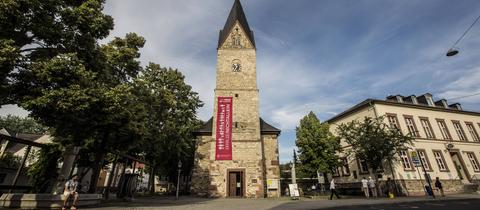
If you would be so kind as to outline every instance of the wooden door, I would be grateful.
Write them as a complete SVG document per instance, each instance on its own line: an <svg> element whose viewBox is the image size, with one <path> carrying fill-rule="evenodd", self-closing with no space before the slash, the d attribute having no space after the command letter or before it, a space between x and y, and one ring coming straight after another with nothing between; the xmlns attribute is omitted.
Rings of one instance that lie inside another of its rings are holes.
<svg viewBox="0 0 480 210"><path fill-rule="evenodd" d="M237 183L237 173L235 172L229 172L229 188L228 186L229 191L229 195L230 197L234 197L238 196L237 193L236 187Z"/></svg>

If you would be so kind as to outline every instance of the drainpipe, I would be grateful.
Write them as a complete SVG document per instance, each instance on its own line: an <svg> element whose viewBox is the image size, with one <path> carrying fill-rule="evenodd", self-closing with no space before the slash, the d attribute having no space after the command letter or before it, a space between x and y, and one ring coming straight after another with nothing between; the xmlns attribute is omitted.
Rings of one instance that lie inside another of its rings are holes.
<svg viewBox="0 0 480 210"><path fill-rule="evenodd" d="M267 178L266 165L265 150L264 139L262 135L261 138L261 144L262 164L263 172L262 170L263 188L263 196L264 198L268 197L267 188Z"/></svg>

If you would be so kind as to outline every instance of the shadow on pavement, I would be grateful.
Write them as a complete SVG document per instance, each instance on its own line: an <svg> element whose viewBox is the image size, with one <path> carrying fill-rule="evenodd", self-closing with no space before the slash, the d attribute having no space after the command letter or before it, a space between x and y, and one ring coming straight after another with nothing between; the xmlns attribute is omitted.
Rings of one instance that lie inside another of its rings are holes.
<svg viewBox="0 0 480 210"><path fill-rule="evenodd" d="M112 208L119 207L123 208L134 207L151 207L172 206L178 206L187 205L198 204L210 201L215 200L215 198L211 198L189 197L181 197L177 201L175 197L157 196L153 196L151 197L142 197L136 198L131 201L115 200L106 201L98 206L86 207L87 208Z"/></svg>

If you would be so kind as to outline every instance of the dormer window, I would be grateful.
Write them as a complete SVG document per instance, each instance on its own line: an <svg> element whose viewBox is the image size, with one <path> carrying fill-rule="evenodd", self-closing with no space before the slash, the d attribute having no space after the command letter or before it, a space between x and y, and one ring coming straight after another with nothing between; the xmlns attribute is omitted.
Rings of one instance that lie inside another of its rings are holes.
<svg viewBox="0 0 480 210"><path fill-rule="evenodd" d="M448 108L448 105L446 100L442 100L442 105L443 103L444 108Z"/></svg>
<svg viewBox="0 0 480 210"><path fill-rule="evenodd" d="M412 102L414 104L418 104L418 102L415 96L411 96Z"/></svg>
<svg viewBox="0 0 480 210"><path fill-rule="evenodd" d="M426 98L428 105L434 107L435 105L431 96L426 96Z"/></svg>
<svg viewBox="0 0 480 210"><path fill-rule="evenodd" d="M396 97L397 101L398 102L403 103L403 99L402 96L397 95Z"/></svg>
<svg viewBox="0 0 480 210"><path fill-rule="evenodd" d="M460 104L459 103L456 103L449 105L449 108L458 110L462 110L462 108Z"/></svg>

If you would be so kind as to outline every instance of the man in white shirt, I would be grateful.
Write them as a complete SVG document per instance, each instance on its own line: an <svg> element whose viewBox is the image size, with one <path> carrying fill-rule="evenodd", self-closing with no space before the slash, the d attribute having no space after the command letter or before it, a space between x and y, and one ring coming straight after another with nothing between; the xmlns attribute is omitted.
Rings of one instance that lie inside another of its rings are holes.
<svg viewBox="0 0 480 210"><path fill-rule="evenodd" d="M372 193L372 197L373 195L376 199L377 197L377 193L375 180L373 179L371 178L373 177L369 177L368 183L368 187L369 187Z"/></svg>
<svg viewBox="0 0 480 210"><path fill-rule="evenodd" d="M331 201L334 194L336 194L334 195L338 198L336 199L340 199L340 198L337 192L336 191L335 180L333 177L330 183L330 189L331 193L330 198Z"/></svg>
<svg viewBox="0 0 480 210"><path fill-rule="evenodd" d="M72 178L65 183L65 187L63 195L64 195L64 202L62 210L65 210L68 202L68 199L72 196L74 200L73 201L71 209L74 210L78 208L76 208L78 201L78 194L77 190L78 182L78 178L76 174L72 176Z"/></svg>
<svg viewBox="0 0 480 210"><path fill-rule="evenodd" d="M368 181L364 176L363 179L361 181L362 187L362 191L364 191L365 197L368 198L369 198L369 194Z"/></svg>

